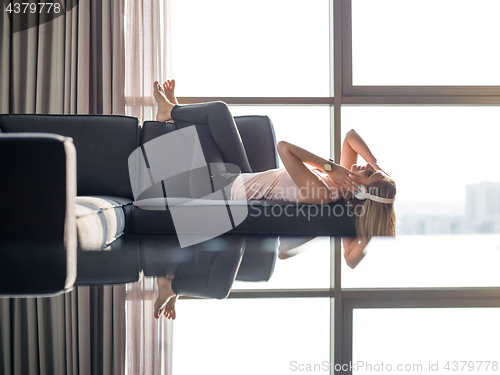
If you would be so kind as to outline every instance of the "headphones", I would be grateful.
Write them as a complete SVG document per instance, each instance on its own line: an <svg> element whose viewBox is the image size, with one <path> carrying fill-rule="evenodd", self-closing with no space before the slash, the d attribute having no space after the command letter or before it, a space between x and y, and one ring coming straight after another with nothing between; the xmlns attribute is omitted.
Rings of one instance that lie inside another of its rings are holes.
<svg viewBox="0 0 500 375"><path fill-rule="evenodd" d="M360 200L364 200L368 199L381 203L393 203L395 200L395 198L385 198L374 195L368 193L368 188L364 185L360 185L360 189L354 193L355 197Z"/></svg>

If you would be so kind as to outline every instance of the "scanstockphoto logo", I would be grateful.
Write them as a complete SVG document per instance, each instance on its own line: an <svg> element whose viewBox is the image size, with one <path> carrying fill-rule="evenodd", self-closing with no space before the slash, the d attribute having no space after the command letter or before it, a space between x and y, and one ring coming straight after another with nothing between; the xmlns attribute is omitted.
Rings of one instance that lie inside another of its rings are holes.
<svg viewBox="0 0 500 375"><path fill-rule="evenodd" d="M231 230L244 221L248 214L248 206L237 201L231 201L231 184L221 184L211 176L225 174L231 176L238 176L239 168L233 165L224 163L206 163L195 126L190 126L158 137L137 148L129 157L128 162L130 179L134 198L138 207L149 210L169 210L172 218L181 247L190 246L214 238Z"/></svg>
<svg viewBox="0 0 500 375"><path fill-rule="evenodd" d="M353 206L349 201L345 204L335 205L326 204L322 205L314 204L297 204L299 203L281 205L277 204L272 204L264 205L252 200L249 204L250 209L249 214L250 217L264 217L283 218L284 216L292 218L293 217L303 217L308 221L314 220L317 217L335 217L339 218L344 217L360 217L366 214L366 209L362 206Z"/></svg>
<svg viewBox="0 0 500 375"><path fill-rule="evenodd" d="M33 0L29 1L3 0L4 11L8 17L12 31L15 32L26 30L54 20L55 19L64 15L78 4L79 0L54 0L50 2L34 1Z"/></svg>

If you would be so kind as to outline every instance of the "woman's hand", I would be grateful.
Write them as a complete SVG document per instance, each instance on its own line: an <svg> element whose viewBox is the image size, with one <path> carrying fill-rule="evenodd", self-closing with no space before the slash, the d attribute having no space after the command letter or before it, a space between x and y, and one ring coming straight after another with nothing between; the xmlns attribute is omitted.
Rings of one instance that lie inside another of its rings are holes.
<svg viewBox="0 0 500 375"><path fill-rule="evenodd" d="M337 164L332 166L332 171L328 173L332 179L339 188L344 189L353 193L358 189L358 184L356 180L360 178L358 175L343 167Z"/></svg>

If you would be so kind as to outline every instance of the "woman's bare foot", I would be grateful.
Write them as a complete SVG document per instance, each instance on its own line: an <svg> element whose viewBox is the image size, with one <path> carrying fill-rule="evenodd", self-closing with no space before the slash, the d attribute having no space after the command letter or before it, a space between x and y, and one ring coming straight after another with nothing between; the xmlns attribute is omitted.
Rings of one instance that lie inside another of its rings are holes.
<svg viewBox="0 0 500 375"><path fill-rule="evenodd" d="M168 80L163 84L163 88L166 95L167 100L168 100L172 103L176 104L180 104L179 103L175 95L175 80L171 79L173 80Z"/></svg>
<svg viewBox="0 0 500 375"><path fill-rule="evenodd" d="M164 310L164 314L167 319L171 319L175 320L176 316L175 308L175 304L178 298L177 294L176 296L173 297L169 299L166 305Z"/></svg>
<svg viewBox="0 0 500 375"><path fill-rule="evenodd" d="M159 318L163 310L165 305L169 303L167 302L175 296L175 294L171 285L174 277L172 275L167 277L157 277L157 281L159 292L159 294L154 306L154 316L157 320Z"/></svg>
<svg viewBox="0 0 500 375"><path fill-rule="evenodd" d="M158 112L156 116L156 120L160 122L164 122L170 120L171 120L171 113L173 106L175 105L169 102L163 89L159 83L156 80L153 85L153 91L154 97L158 104Z"/></svg>

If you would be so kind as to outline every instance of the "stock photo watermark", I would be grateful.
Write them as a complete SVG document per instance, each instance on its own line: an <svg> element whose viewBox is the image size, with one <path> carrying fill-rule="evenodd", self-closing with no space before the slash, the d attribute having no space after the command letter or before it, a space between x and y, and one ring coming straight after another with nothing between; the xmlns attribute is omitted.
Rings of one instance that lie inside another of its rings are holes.
<svg viewBox="0 0 500 375"><path fill-rule="evenodd" d="M262 205L257 201L250 201L248 205L250 209L249 216L254 217L273 217L277 218L285 216L290 217L305 217L309 222L312 218L319 217L341 217L346 216L350 217L359 216L363 216L366 212L365 207L352 205L352 203L348 201L346 203L347 208L342 205L330 205L326 204L322 205L304 205L292 203L284 205Z"/></svg>
<svg viewBox="0 0 500 375"><path fill-rule="evenodd" d="M78 4L79 0L54 0L49 2L35 1L30 1L4 0L3 5L4 11L7 15L13 32L17 32L33 28L51 21L64 15L72 9Z"/></svg>
<svg viewBox="0 0 500 375"><path fill-rule="evenodd" d="M493 373L499 372L499 361L489 360L480 361L476 360L447 360L443 361L428 361L425 363L395 363L381 362L357 361L341 364L335 364L325 361L318 363L303 363L296 361L289 362L289 371L294 372L305 372L309 373L314 372L330 372L331 370L338 371L381 373L388 372L394 373L417 372L451 372L470 372Z"/></svg>

